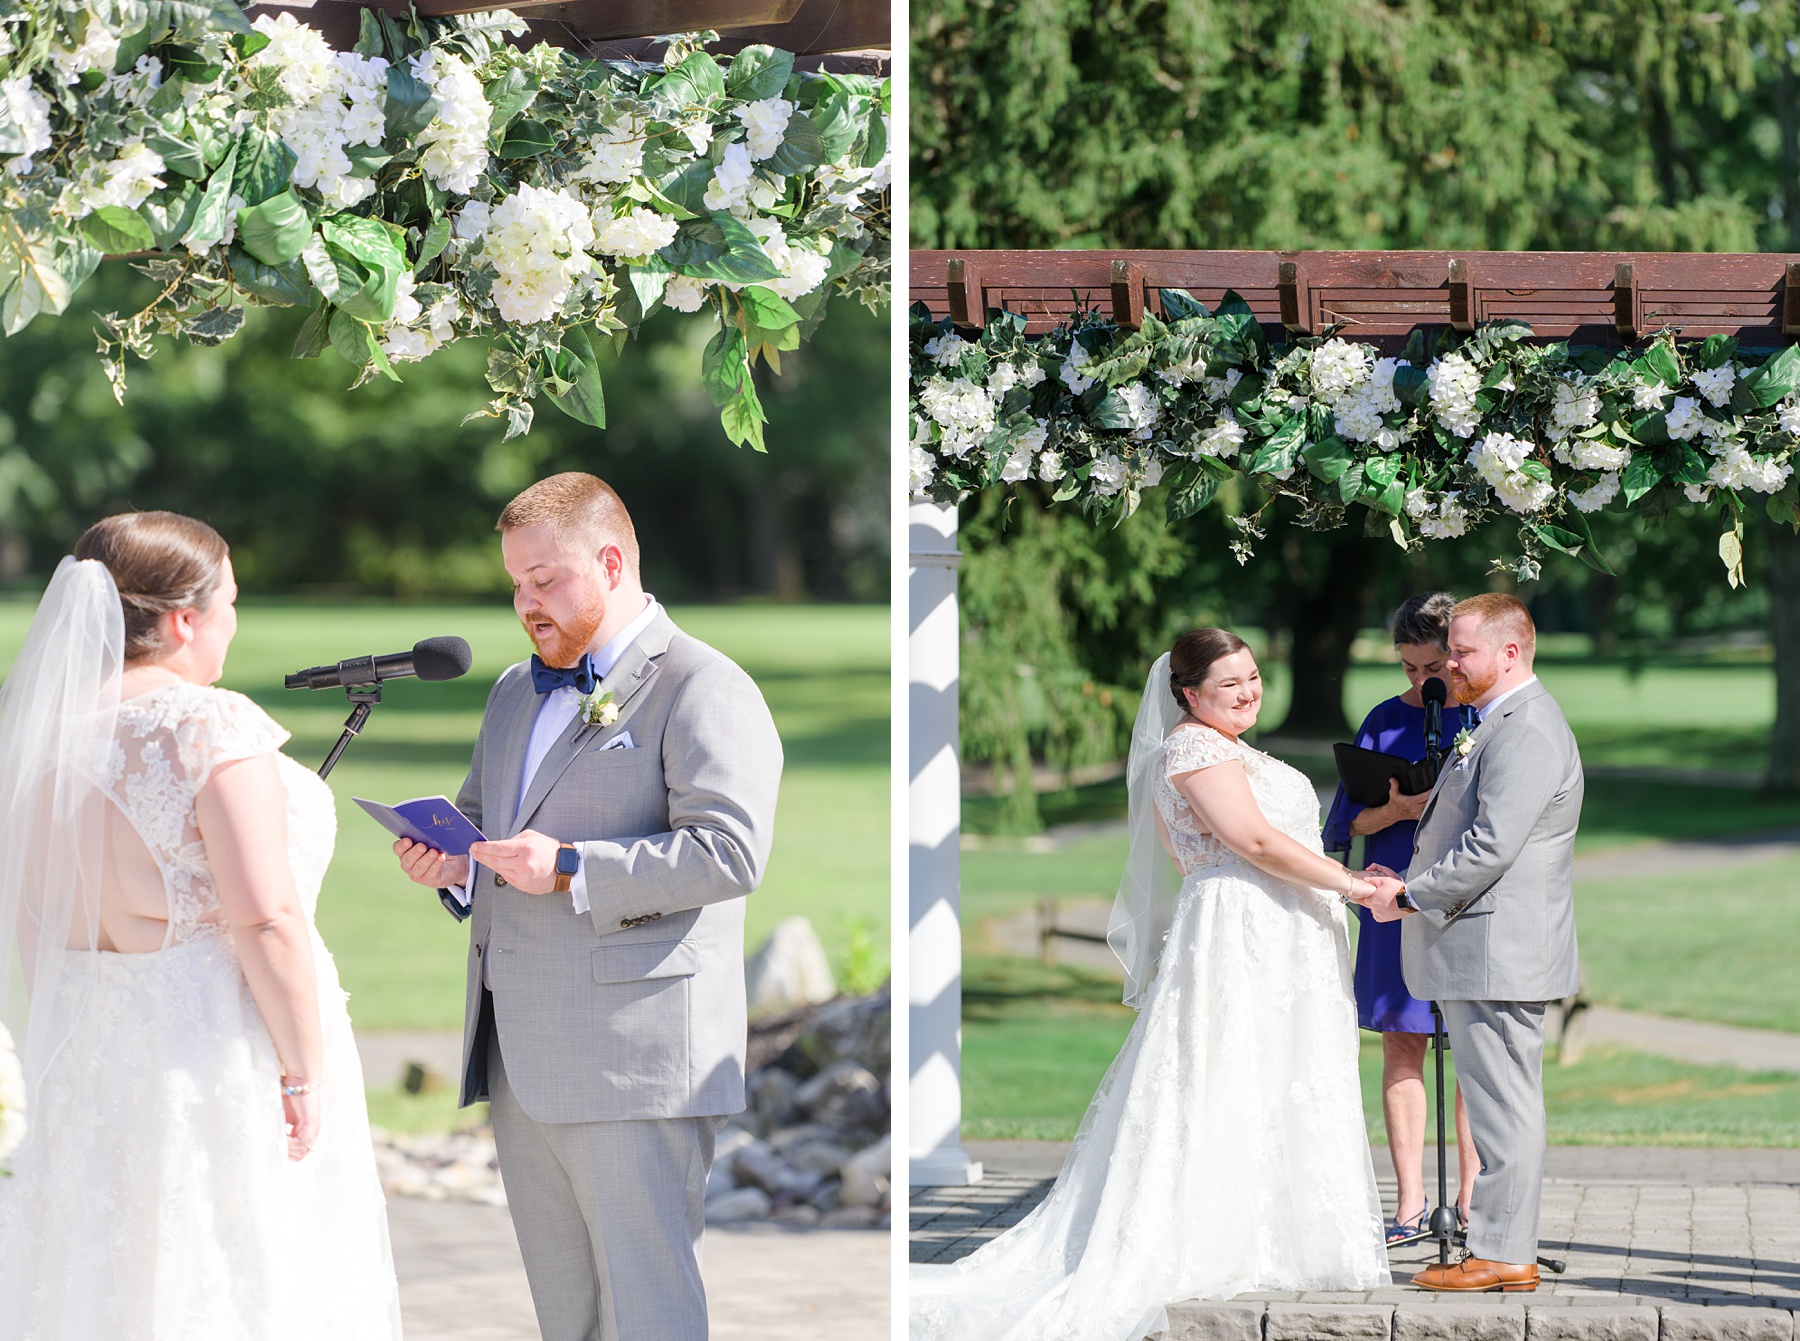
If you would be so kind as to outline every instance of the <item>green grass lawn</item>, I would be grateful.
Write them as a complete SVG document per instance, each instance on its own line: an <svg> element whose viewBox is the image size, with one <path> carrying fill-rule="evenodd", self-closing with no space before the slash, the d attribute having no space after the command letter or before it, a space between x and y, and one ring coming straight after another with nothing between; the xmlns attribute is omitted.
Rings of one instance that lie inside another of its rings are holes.
<svg viewBox="0 0 1800 1341"><path fill-rule="evenodd" d="M1072 1139L1087 1104L1130 1029L1135 1014L1120 1004L1118 982L1099 974L1012 957L972 957L964 962L963 1135L973 1139ZM1691 1065L1631 1052L1591 1048L1578 1063L1565 1066L1551 1059L1543 1072L1552 1143L1717 1146L1800 1146L1800 1076ZM1359 1058L1365 1119L1372 1139L1385 1142L1380 1099L1380 1045L1375 1035L1363 1033ZM1447 1084L1454 1084L1454 1062L1447 1065Z"/></svg>
<svg viewBox="0 0 1800 1341"><path fill-rule="evenodd" d="M253 697L294 734L286 750L303 763L316 767L337 737L347 710L341 693L282 690L283 673L368 652L402 650L421 638L452 632L468 638L475 657L470 675L448 683L396 682L331 776L341 823L336 855L321 895L318 924L340 967L358 1029L460 1028L467 930L450 920L432 893L403 881L389 849L390 837L349 802L352 794L390 801L459 789L489 687L499 672L531 650L508 606L436 607L367 602L331 606L246 601L223 683ZM813 921L840 976L865 989L878 983L888 965L889 873L889 619L886 607L681 607L670 612L684 629L733 657L759 682L781 732L786 762L767 879L747 904L749 950L783 917L802 913ZM0 603L0 666L10 665L33 611L29 602Z"/></svg>

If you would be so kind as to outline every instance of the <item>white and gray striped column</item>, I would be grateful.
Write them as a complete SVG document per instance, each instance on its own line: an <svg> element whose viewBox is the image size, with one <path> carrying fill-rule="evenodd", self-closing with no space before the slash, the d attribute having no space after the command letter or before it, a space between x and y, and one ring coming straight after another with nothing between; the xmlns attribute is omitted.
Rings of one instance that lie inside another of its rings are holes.
<svg viewBox="0 0 1800 1341"><path fill-rule="evenodd" d="M956 509L915 503L909 509L909 676L910 710L909 769L910 1020L909 1179L912 1186L966 1185L979 1181L983 1170L960 1145L961 949L959 848L960 782L958 739L959 629L957 591Z"/></svg>

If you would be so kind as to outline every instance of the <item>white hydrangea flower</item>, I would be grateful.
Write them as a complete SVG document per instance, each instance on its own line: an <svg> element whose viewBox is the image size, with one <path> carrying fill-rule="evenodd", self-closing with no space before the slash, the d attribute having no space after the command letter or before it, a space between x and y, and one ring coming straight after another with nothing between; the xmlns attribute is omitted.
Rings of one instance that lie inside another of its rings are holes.
<svg viewBox="0 0 1800 1341"><path fill-rule="evenodd" d="M793 104L784 98L777 97L747 104L736 109L734 114L746 129L749 157L755 162L771 157L779 148L793 112Z"/></svg>
<svg viewBox="0 0 1800 1341"><path fill-rule="evenodd" d="M1677 395L1672 406L1666 415L1667 432L1672 439L1685 441L1693 438L1701 432L1704 418L1696 398Z"/></svg>
<svg viewBox="0 0 1800 1341"><path fill-rule="evenodd" d="M765 282L767 287L786 300L792 301L817 288L824 280L830 268L829 257L821 254L805 243L789 241L777 221L767 217L754 217L746 224L761 240L765 251L781 272L780 278ZM756 194L752 183L752 204Z"/></svg>
<svg viewBox="0 0 1800 1341"><path fill-rule="evenodd" d="M909 474L908 483L910 494L915 500L924 499L927 495L928 488L935 476L935 465L932 455L921 446L912 446L909 450Z"/></svg>
<svg viewBox="0 0 1800 1341"><path fill-rule="evenodd" d="M1059 373L1061 379L1074 395L1080 395L1093 385L1094 379L1083 375L1080 370L1091 361L1091 356L1085 347L1078 341L1072 344Z"/></svg>
<svg viewBox="0 0 1800 1341"><path fill-rule="evenodd" d="M1577 379L1558 379L1551 414L1551 423L1546 435L1557 444L1574 432L1592 425L1597 421L1601 402L1597 393Z"/></svg>
<svg viewBox="0 0 1800 1341"><path fill-rule="evenodd" d="M951 380L939 378L930 380L919 394L920 408L941 428L941 449L945 454L960 458L982 441L995 426L997 401L986 389L964 377Z"/></svg>
<svg viewBox="0 0 1800 1341"><path fill-rule="evenodd" d="M1636 410L1662 410L1670 389L1659 382L1636 385L1633 394L1633 405Z"/></svg>
<svg viewBox="0 0 1800 1341"><path fill-rule="evenodd" d="M1335 427L1339 435L1349 441L1374 443L1383 451L1393 451L1411 432L1387 426L1382 416L1399 411L1402 407L1392 385L1398 367L1411 366L1394 358L1381 358L1373 362L1365 379L1342 392L1331 403Z"/></svg>
<svg viewBox="0 0 1800 1341"><path fill-rule="evenodd" d="M616 218L603 209L595 213L595 248L600 253L627 260L641 259L650 256L672 242L679 231L677 221L648 208L638 207Z"/></svg>
<svg viewBox="0 0 1800 1341"><path fill-rule="evenodd" d="M1559 461L1576 469L1609 471L1621 469L1628 463L1630 454L1628 448L1609 445L1597 439L1577 437L1560 442L1552 447L1552 455Z"/></svg>
<svg viewBox="0 0 1800 1341"><path fill-rule="evenodd" d="M1132 421L1133 429L1131 436L1134 441L1150 441L1161 416L1161 408L1150 388L1135 382L1119 389L1118 393L1125 404Z"/></svg>
<svg viewBox="0 0 1800 1341"><path fill-rule="evenodd" d="M1711 486L1703 486L1691 484L1683 485L1683 491L1688 501L1698 504L1703 504L1709 502L1713 491Z"/></svg>
<svg viewBox="0 0 1800 1341"><path fill-rule="evenodd" d="M101 19L97 9L89 7L87 29L81 42L73 49L59 46L50 51L50 61L61 85L68 86L77 83L87 72L95 70L110 73L117 60L120 39Z"/></svg>
<svg viewBox="0 0 1800 1341"><path fill-rule="evenodd" d="M1038 478L1045 483L1054 483L1061 479L1063 468L1061 455L1056 452L1048 451L1043 453L1038 462Z"/></svg>
<svg viewBox="0 0 1800 1341"><path fill-rule="evenodd" d="M32 170L34 157L51 146L51 134L49 118L50 104L47 98L33 87L29 74L22 74L0 81L0 119L18 131L24 142L24 152L6 160L5 166L15 177L27 174Z"/></svg>
<svg viewBox="0 0 1800 1341"><path fill-rule="evenodd" d="M1228 368L1222 378L1207 378L1204 385L1205 393L1208 399L1215 402L1226 399L1234 388L1242 379L1242 371L1236 368Z"/></svg>
<svg viewBox="0 0 1800 1341"><path fill-rule="evenodd" d="M83 188L71 205L71 217L80 218L101 207L114 206L133 209L166 184L161 176L165 169L164 159L140 139L131 139L122 146L113 162L100 166L91 179L84 173Z"/></svg>
<svg viewBox="0 0 1800 1341"><path fill-rule="evenodd" d="M1442 497L1434 515L1428 515L1420 523L1421 535L1431 539L1448 539L1460 537L1466 533L1468 522L1467 514L1460 501L1460 491L1448 491Z"/></svg>
<svg viewBox="0 0 1800 1341"><path fill-rule="evenodd" d="M1596 484L1585 490L1569 492L1568 497L1570 503L1580 511L1588 513L1600 510L1616 496L1620 487L1620 474L1616 471L1607 471Z"/></svg>
<svg viewBox="0 0 1800 1341"><path fill-rule="evenodd" d="M1129 468L1126 462L1112 453L1102 453L1094 463L1089 476L1089 483L1097 495L1104 497L1116 495L1129 484Z"/></svg>
<svg viewBox="0 0 1800 1341"><path fill-rule="evenodd" d="M1774 493L1783 488L1793 473L1792 464L1778 463L1772 459L1754 457L1740 445L1735 443L1727 446L1709 470L1706 481L1709 485L1736 490L1745 490L1762 493Z"/></svg>
<svg viewBox="0 0 1800 1341"><path fill-rule="evenodd" d="M1032 466L1032 453L1030 449L1020 445L1009 453L1000 475L1001 483L1016 483L1029 478Z"/></svg>
<svg viewBox="0 0 1800 1341"><path fill-rule="evenodd" d="M1727 362L1714 370L1701 369L1693 372L1690 379L1710 404L1716 407L1723 407L1729 402L1736 377L1735 368Z"/></svg>
<svg viewBox="0 0 1800 1341"><path fill-rule="evenodd" d="M1032 427L1023 431L1017 439L1017 445L1030 456L1041 450L1047 441L1048 435L1048 420L1040 418L1036 418Z"/></svg>
<svg viewBox="0 0 1800 1341"><path fill-rule="evenodd" d="M1456 437L1470 439L1479 426L1480 416L1474 400L1482 382L1479 368L1459 353L1452 352L1433 362L1427 370L1432 406L1439 423Z"/></svg>
<svg viewBox="0 0 1800 1341"><path fill-rule="evenodd" d="M453 226L454 235L459 239L471 240L481 237L488 229L491 217L491 208L487 203L477 200L468 200L456 215Z"/></svg>
<svg viewBox="0 0 1800 1341"><path fill-rule="evenodd" d="M1792 434L1800 434L1800 403L1790 400L1780 405L1777 415L1777 423L1781 431Z"/></svg>
<svg viewBox="0 0 1800 1341"><path fill-rule="evenodd" d="M1310 361L1310 378L1314 393L1331 402L1368 379L1372 370L1369 352L1364 346L1334 337L1313 352Z"/></svg>
<svg viewBox="0 0 1800 1341"><path fill-rule="evenodd" d="M930 339L923 345L923 353L940 367L954 367L959 363L967 343L960 339L953 331ZM999 368L995 368L995 378L990 379L991 384L998 382ZM995 389L1004 394L1006 387L997 385Z"/></svg>
<svg viewBox="0 0 1800 1341"><path fill-rule="evenodd" d="M422 168L435 186L455 194L467 194L477 187L488 161L487 138L493 113L482 84L469 62L452 52L433 48L411 59L414 74L431 89L439 105L431 123L419 137Z"/></svg>
<svg viewBox="0 0 1800 1341"><path fill-rule="evenodd" d="M1247 438L1247 432L1236 420L1230 409L1226 408L1221 413L1213 427L1200 434L1193 444L1194 455L1225 459L1235 457Z"/></svg>
<svg viewBox="0 0 1800 1341"><path fill-rule="evenodd" d="M992 366L988 378L988 388L996 397L1003 398L1017 383L1019 379L1018 368L1009 362L1001 362Z"/></svg>
<svg viewBox="0 0 1800 1341"><path fill-rule="evenodd" d="M436 351L455 339L455 323L462 317L462 310L454 292L437 300L429 310L423 310L415 295L416 281L410 273L403 273L397 286L394 317L382 332L383 348L391 360L402 362L418 361Z"/></svg>
<svg viewBox="0 0 1800 1341"><path fill-rule="evenodd" d="M1157 370L1156 376L1166 384L1178 386L1192 382L1204 380L1207 368L1206 360L1202 356L1193 360Z"/></svg>
<svg viewBox="0 0 1800 1341"><path fill-rule="evenodd" d="M572 194L525 184L493 208L484 239L484 252L498 272L491 294L502 319L515 324L533 324L554 318L578 280L592 272L595 264L586 250L595 239L589 210Z"/></svg>
<svg viewBox="0 0 1800 1341"><path fill-rule="evenodd" d="M259 17L254 26L271 40L252 60L251 65L276 69L280 88L293 102L272 112L276 130L297 159L292 178L296 186L317 188L329 202L341 207L353 206L375 192L374 181L352 176L353 165L345 150L352 145L380 145L384 131L387 62L380 58L366 58L355 53L334 51L317 30L299 22L285 11L276 18Z"/></svg>
<svg viewBox="0 0 1800 1341"><path fill-rule="evenodd" d="M742 143L734 143L727 146L703 197L706 208L714 211L735 209L742 206L749 197L755 173L747 148Z"/></svg>
<svg viewBox="0 0 1800 1341"><path fill-rule="evenodd" d="M632 122L609 128L589 143L590 158L574 175L574 180L607 184L627 183L640 174L646 139L644 131ZM722 208L709 203L707 208Z"/></svg>
<svg viewBox="0 0 1800 1341"><path fill-rule="evenodd" d="M682 127L682 132L695 154L702 153L710 146L714 133L714 127L709 120L700 120Z"/></svg>
<svg viewBox="0 0 1800 1341"><path fill-rule="evenodd" d="M662 297L664 304L673 310L690 313L699 311L705 300L705 286L700 280L684 275L674 275L669 278L665 286Z"/></svg>
<svg viewBox="0 0 1800 1341"><path fill-rule="evenodd" d="M1553 486L1524 473L1520 468L1533 451L1533 444L1507 433L1489 432L1470 450L1469 460L1503 503L1515 513L1525 514L1540 511L1552 501L1555 491Z"/></svg>

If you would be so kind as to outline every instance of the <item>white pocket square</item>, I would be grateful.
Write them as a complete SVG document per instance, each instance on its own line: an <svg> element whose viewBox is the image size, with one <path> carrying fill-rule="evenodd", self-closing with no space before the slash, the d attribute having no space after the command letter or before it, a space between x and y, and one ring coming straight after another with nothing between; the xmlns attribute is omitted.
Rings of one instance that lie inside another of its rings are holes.
<svg viewBox="0 0 1800 1341"><path fill-rule="evenodd" d="M599 748L603 750L622 749L635 749L635 744L628 730L614 737Z"/></svg>

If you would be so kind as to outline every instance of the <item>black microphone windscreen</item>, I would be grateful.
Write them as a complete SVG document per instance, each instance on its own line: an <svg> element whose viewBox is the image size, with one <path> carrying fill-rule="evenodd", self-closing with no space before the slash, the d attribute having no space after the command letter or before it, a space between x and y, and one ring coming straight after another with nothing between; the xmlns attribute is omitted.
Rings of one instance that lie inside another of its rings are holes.
<svg viewBox="0 0 1800 1341"><path fill-rule="evenodd" d="M1442 679L1434 676L1426 680L1421 687L1421 695L1423 700L1428 703L1435 703L1441 706L1447 702L1447 686Z"/></svg>
<svg viewBox="0 0 1800 1341"><path fill-rule="evenodd" d="M460 677L470 669L472 662L472 652L466 640L456 636L440 636L417 642L413 649L414 668L419 679L426 681L441 681Z"/></svg>

